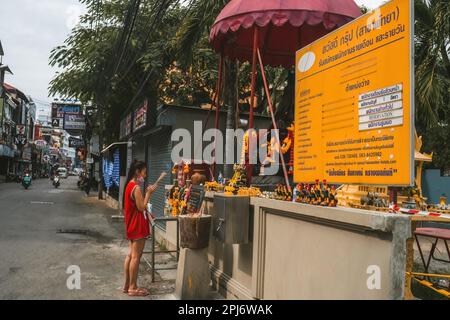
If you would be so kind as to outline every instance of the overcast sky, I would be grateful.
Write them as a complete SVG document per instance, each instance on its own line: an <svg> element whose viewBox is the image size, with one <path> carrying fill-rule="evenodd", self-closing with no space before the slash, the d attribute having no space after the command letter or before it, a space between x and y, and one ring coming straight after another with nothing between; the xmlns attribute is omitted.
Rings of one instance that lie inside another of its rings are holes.
<svg viewBox="0 0 450 320"><path fill-rule="evenodd" d="M48 102L53 99L48 98L47 87L55 72L48 64L50 51L55 47L62 44L81 13L82 7L77 0L0 0L0 38L5 54L3 58L3 63L8 64L14 74L12 75L7 74L5 81L21 89L25 94L30 95L37 102Z"/></svg>
<svg viewBox="0 0 450 320"><path fill-rule="evenodd" d="M6 75L6 82L16 86L35 100L39 104L51 101L47 93L48 85L56 71L48 66L49 56L51 50L58 45L61 45L68 35L71 29L77 21L77 17L82 13L83 8L77 0L0 0L0 37L5 53L3 63L9 65L14 75ZM355 0L359 4L364 4L370 8L374 8L385 1L383 0Z"/></svg>

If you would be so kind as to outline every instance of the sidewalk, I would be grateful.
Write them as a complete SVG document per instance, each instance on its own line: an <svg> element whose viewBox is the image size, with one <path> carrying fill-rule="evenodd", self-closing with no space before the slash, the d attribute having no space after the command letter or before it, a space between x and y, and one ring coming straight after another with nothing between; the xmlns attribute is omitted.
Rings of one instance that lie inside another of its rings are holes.
<svg viewBox="0 0 450 320"><path fill-rule="evenodd" d="M139 280L139 286L147 288L150 292L149 297L129 297L123 294L116 298L127 300L139 300L143 299L152 300L176 300L175 294L175 284L177 273L177 263L175 254L155 254L155 266L157 270L155 271L155 283L151 281L151 253L144 253L141 260ZM128 252L128 243L122 232L117 234L119 239L112 242L110 249L116 252L118 256L125 257ZM91 193L90 196L83 195L86 202L102 206L105 211L111 216L118 216L118 211L110 208L106 204ZM215 300L224 300L223 296L212 288L208 299ZM123 219L114 219L112 223L119 229L123 230ZM151 251L151 239L149 239L146 244L145 252ZM170 270L158 270L160 268L171 268L175 268ZM156 251L165 249L157 246ZM120 290L120 281L118 284Z"/></svg>

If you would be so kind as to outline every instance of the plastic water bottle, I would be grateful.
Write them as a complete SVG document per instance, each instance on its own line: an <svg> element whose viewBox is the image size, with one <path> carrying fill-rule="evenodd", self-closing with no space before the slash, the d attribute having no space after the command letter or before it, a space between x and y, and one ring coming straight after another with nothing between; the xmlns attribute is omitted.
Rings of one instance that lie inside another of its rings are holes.
<svg viewBox="0 0 450 320"><path fill-rule="evenodd" d="M218 181L219 184L222 184L223 182L223 176L222 172L219 172Z"/></svg>

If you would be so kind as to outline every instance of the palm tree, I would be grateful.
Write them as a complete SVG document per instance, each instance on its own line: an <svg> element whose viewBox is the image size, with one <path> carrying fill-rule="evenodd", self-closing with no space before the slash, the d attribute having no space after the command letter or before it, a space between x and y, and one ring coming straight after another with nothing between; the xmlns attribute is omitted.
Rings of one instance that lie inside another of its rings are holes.
<svg viewBox="0 0 450 320"><path fill-rule="evenodd" d="M449 120L450 98L450 7L450 1L446 0L415 0L415 14L416 18L415 25L416 30L415 39L416 79L416 101L417 109L416 116L418 129L424 130L428 127L433 126L445 119Z"/></svg>

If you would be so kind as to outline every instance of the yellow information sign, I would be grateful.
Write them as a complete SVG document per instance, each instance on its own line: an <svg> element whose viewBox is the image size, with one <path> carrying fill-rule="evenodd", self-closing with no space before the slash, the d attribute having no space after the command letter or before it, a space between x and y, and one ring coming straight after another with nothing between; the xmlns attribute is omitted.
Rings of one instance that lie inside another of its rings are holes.
<svg viewBox="0 0 450 320"><path fill-rule="evenodd" d="M412 0L393 0L381 7L357 19L300 50L296 53L296 86L294 182L311 182L324 179L331 183L390 185L404 186L414 184L414 152L413 141L414 119L414 100L413 21Z"/></svg>

